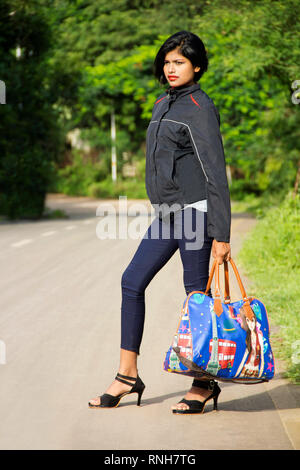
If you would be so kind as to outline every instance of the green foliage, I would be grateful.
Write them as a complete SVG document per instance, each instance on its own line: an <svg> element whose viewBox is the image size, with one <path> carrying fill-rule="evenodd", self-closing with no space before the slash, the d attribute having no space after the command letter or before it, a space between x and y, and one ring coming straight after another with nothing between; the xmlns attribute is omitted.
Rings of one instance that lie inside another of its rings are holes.
<svg viewBox="0 0 300 470"><path fill-rule="evenodd" d="M201 79L200 87L212 97L219 110L226 158L232 174L231 197L242 200L246 194L262 195L274 193L283 197L294 184L299 158L299 107L291 102L292 82L300 78L300 24L297 17L298 1L251 0L223 1L165 0L112 0L109 4L104 0L78 0L71 2L64 0L3 0L1 4L0 77L7 85L7 105L0 107L1 119L0 210L13 217L22 215L38 217L46 191L55 186L72 194L88 194L90 186L110 178L109 156L111 143L110 133L111 113L116 113L118 173L123 169L122 153L127 152L130 158L145 159L145 134L155 98L166 88L156 82L153 75L153 60L162 42L173 32L185 29L193 31L202 38L208 52L209 68ZM73 151L74 161L67 160L63 142L68 131L78 127L91 147L91 162L106 160L100 179L98 165L80 166ZM30 180L30 163L35 166L32 174L35 178L35 185ZM21 57L16 57L16 47L20 47ZM22 163L26 154L27 164Z"/></svg>
<svg viewBox="0 0 300 470"><path fill-rule="evenodd" d="M293 12L296 8L296 0L284 2L242 0L233 4L217 0L213 2L204 2L200 11L196 9L190 17L189 27L203 39L209 55L209 68L201 80L201 88L212 97L220 112L226 159L232 173L231 195L235 198L243 198L245 193L262 194L266 192L278 192L284 195L294 183L299 156L299 108L291 102L291 83L300 73L300 27ZM77 121L90 128L100 127L109 134L110 110L115 109L118 134L127 133L129 137L126 148L119 149L136 153L144 142L146 129L155 99L165 89L153 79L152 65L156 52L168 34L160 35L154 27L155 34L151 43L136 44L130 51L119 51L110 62L101 60L101 54L94 63L85 67L79 93L80 109ZM162 12L158 9L158 17Z"/></svg>
<svg viewBox="0 0 300 470"><path fill-rule="evenodd" d="M147 198L145 187L145 160L138 160L135 162L137 166L136 171L136 177L132 178L124 178L119 175L116 183L113 182L110 173L110 162L109 155L105 154L100 161L92 161L88 158L84 159L79 151L74 152L73 163L58 170L57 175L53 183L52 191L64 193L70 195L84 195L96 198L117 198L121 195L125 195L129 198Z"/></svg>
<svg viewBox="0 0 300 470"><path fill-rule="evenodd" d="M89 195L89 189L91 185L105 179L108 172L108 167L109 161L107 157L103 156L102 160L97 162L93 162L87 158L86 162L79 151L73 153L74 156L72 164L58 170L56 179L53 184L52 191L60 192L69 195L81 195L79 196Z"/></svg>
<svg viewBox="0 0 300 470"><path fill-rule="evenodd" d="M145 183L145 159L134 159L133 162L136 166L136 176L128 178L120 177L120 175L115 183L112 181L111 177L107 177L104 181L92 184L89 188L88 193L90 197L99 198L119 198L119 196L126 196L133 199L147 199L148 197L146 192Z"/></svg>
<svg viewBox="0 0 300 470"><path fill-rule="evenodd" d="M19 0L14 0L10 2L3 1L1 5L0 27L1 31L0 50L0 77L6 84L7 93L6 100L7 104L0 106L1 157L0 162L0 212L11 218L37 218L41 216L48 184L53 174L52 162L56 159L59 150L60 136L56 113L52 105L56 98L49 93L49 70L47 62L47 54L49 50L51 41L51 34L44 9L40 7L32 0L23 1ZM20 54L19 58L16 53L17 47Z"/></svg>
<svg viewBox="0 0 300 470"><path fill-rule="evenodd" d="M205 1L196 6L194 0L166 0L162 3L158 0L112 0L109 4L104 0L78 0L74 3L63 0L54 0L54 6L51 10L51 24L57 41L51 63L61 98L57 103L65 125L70 129L74 127L87 128L102 128L109 132L110 114L113 104L120 119L119 125L123 126L130 135L130 140L137 149L144 138L145 121L141 121L139 108L131 99L136 92L144 100L145 85L148 90L147 82L153 80L151 64L153 53L143 62L144 55L141 49L149 47L151 51L163 27L165 37L180 29L189 29L194 15L202 12ZM123 68L129 70L126 60L136 53L137 57L131 68L140 68L139 81L135 82L136 72L131 76L126 72L125 84L120 89L118 75L124 76ZM95 88L89 76L89 67L98 67L99 75L105 74L105 80Z"/></svg>
<svg viewBox="0 0 300 470"><path fill-rule="evenodd" d="M216 0L205 7L203 16L196 17L193 30L203 39L209 54L209 68L203 79L204 89L214 100L220 112L221 118L221 127L225 148L226 159L232 170L233 183L231 190L233 197L238 197L250 191L256 194L267 192L281 191L284 195L295 182L297 163L300 157L299 148L299 107L294 105L291 100L291 84L300 74L300 25L295 16L298 4L297 0L289 0L285 2L275 2L271 0L257 1L244 0L232 3Z"/></svg>
<svg viewBox="0 0 300 470"><path fill-rule="evenodd" d="M137 153L145 140L145 132L155 99L163 90L156 82L152 75L153 62L158 45L156 44L149 46L143 45L137 48L134 52L119 61L104 65L100 64L94 67L86 67L83 77L82 87L80 89L80 111L78 115L79 121L94 130L99 128L109 136L111 113L114 109L117 132L117 148L119 157L124 151Z"/></svg>
<svg viewBox="0 0 300 470"><path fill-rule="evenodd" d="M274 207L267 212L244 242L238 258L244 266L247 273L253 282L253 286L248 295L253 295L263 301L266 306L271 324L271 331L274 324L281 326L279 332L272 334L271 339L275 354L287 362L287 375L294 381L300 383L300 365L293 361L292 355L296 341L299 340L300 320L300 268L299 264L300 254L300 196L298 195L294 198L289 193L278 207Z"/></svg>
<svg viewBox="0 0 300 470"><path fill-rule="evenodd" d="M44 150L36 145L29 148L24 148L19 154L15 153L8 153L2 157L0 167L0 183L1 187L0 200L0 206L1 212L12 219L21 218L39 218L43 212L46 190L52 174L53 178L52 168L49 160L44 155Z"/></svg>
<svg viewBox="0 0 300 470"><path fill-rule="evenodd" d="M42 218L45 219L49 220L56 219L67 219L70 217L65 212L59 209L52 210L48 208L45 208Z"/></svg>
<svg viewBox="0 0 300 470"><path fill-rule="evenodd" d="M130 199L146 199L147 197L144 181L139 180L134 178L127 180L120 179L115 183L112 182L111 178L108 178L103 181L99 183L95 183L90 186L88 193L90 197L99 198L113 198L117 199L121 196L126 196Z"/></svg>

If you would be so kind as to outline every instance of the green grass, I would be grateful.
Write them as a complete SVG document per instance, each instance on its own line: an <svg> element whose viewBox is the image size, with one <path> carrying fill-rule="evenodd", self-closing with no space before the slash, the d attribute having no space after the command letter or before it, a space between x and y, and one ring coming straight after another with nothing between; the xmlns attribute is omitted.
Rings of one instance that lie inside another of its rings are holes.
<svg viewBox="0 0 300 470"><path fill-rule="evenodd" d="M239 261L243 266L252 283L252 292L246 293L261 299L267 308L270 323L278 326L271 336L271 341L276 361L276 355L286 363L286 376L294 383L300 383L300 257L300 198L298 194L294 200L289 193L279 206L268 209L265 214L245 240L238 256ZM246 210L246 203L243 210Z"/></svg>
<svg viewBox="0 0 300 470"><path fill-rule="evenodd" d="M46 208L42 216L43 219L66 219L70 217L63 211L59 209L56 209L52 210L48 208Z"/></svg>
<svg viewBox="0 0 300 470"><path fill-rule="evenodd" d="M261 218L265 216L270 209L278 207L281 203L285 197L285 193L275 193L271 194L269 193L265 193L261 196L257 196L252 193L250 194L245 194L242 200L234 200L234 196L231 196L231 204L233 213L237 213L246 212L256 216L257 218Z"/></svg>
<svg viewBox="0 0 300 470"><path fill-rule="evenodd" d="M115 198L117 199L120 195L125 196L129 199L147 199L147 195L144 181L140 181L135 178L127 179L118 179L115 183L111 181L111 178L108 178L102 181L94 183L89 186L88 195L95 198Z"/></svg>

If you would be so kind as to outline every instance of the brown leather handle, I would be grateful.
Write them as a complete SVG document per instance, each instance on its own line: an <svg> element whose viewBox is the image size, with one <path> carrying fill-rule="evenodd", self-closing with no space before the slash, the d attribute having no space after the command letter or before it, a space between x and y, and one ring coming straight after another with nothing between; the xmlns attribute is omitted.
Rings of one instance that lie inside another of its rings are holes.
<svg viewBox="0 0 300 470"><path fill-rule="evenodd" d="M224 301L227 305L228 302L229 304L231 300L230 293L229 280L228 263L227 261L224 261L224 282L225 288L224 297ZM211 270L210 276L208 281L207 286L205 293L207 294L209 289L211 285L212 279L215 272L215 266L216 260L215 260Z"/></svg>
<svg viewBox="0 0 300 470"><path fill-rule="evenodd" d="M231 299L230 296L229 279L228 262L226 261L224 261L224 286L225 284L224 300L225 304L230 303Z"/></svg>
<svg viewBox="0 0 300 470"><path fill-rule="evenodd" d="M205 293L207 294L212 282L213 277L215 274L215 292L214 309L217 315L220 315L222 312L222 305L220 295L219 270L219 263L215 260L212 267L206 289ZM245 303L244 305L246 308L250 307L250 302L246 294L246 292L242 282L236 266L232 258L230 258L230 262L234 271L235 275L237 279L242 296ZM228 262L224 261L225 288L225 303L229 303L230 301L229 285Z"/></svg>

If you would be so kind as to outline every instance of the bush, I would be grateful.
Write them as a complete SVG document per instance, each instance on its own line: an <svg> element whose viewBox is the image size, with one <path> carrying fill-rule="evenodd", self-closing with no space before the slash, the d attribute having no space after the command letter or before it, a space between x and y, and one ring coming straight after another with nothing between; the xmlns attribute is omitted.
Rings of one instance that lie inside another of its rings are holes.
<svg viewBox="0 0 300 470"><path fill-rule="evenodd" d="M145 159L132 159L136 166L136 177L124 178L119 173L115 184L112 180L110 172L110 154L104 154L99 162L94 163L87 158L85 160L79 151L73 151L73 163L61 169L58 169L56 176L52 181L51 191L56 192L60 192L68 195L79 196L87 196L95 198L117 198L121 195L134 199L143 199L147 198L145 186Z"/></svg>
<svg viewBox="0 0 300 470"><path fill-rule="evenodd" d="M28 150L21 155L8 155L2 158L0 173L0 180L2 191L0 199L0 212L11 219L24 218L35 219L40 218L43 212L46 190L52 169L51 162L45 158L43 150L35 147L30 151Z"/></svg>
<svg viewBox="0 0 300 470"><path fill-rule="evenodd" d="M259 298L266 304L271 322L280 326L280 331L272 336L275 354L284 359L287 364L287 376L295 382L300 384L300 364L293 360L300 329L300 267L299 263L300 255L300 196L296 195L294 199L290 192L278 207L270 209L263 218L259 221L254 229L245 241L238 257L244 266L246 271L253 282L253 293L247 293Z"/></svg>
<svg viewBox="0 0 300 470"><path fill-rule="evenodd" d="M122 195L130 199L146 199L147 195L145 187L145 183L134 178L123 180L118 180L114 183L110 177L101 182L92 184L89 188L88 193L90 197L99 198L117 198Z"/></svg>
<svg viewBox="0 0 300 470"><path fill-rule="evenodd" d="M89 195L89 188L93 185L105 179L107 172L107 163L105 158L98 162L94 163L88 159L85 161L82 155L77 151L73 151L73 163L61 169L57 170L56 180L53 184L53 191L75 196L85 196Z"/></svg>
<svg viewBox="0 0 300 470"><path fill-rule="evenodd" d="M58 109L52 105L59 96L53 74L53 66L49 60L53 43L52 26L52 21L46 11L43 2L35 2L31 0L25 2L2 0L1 5L0 25L1 35L0 60L0 77L7 85L7 103L0 106L0 156L0 210L2 214L12 219L21 218L39 218L43 212L45 197L52 174L52 163L56 159L59 152L60 140L60 131L58 121ZM20 48L20 56L16 56L16 48Z"/></svg>

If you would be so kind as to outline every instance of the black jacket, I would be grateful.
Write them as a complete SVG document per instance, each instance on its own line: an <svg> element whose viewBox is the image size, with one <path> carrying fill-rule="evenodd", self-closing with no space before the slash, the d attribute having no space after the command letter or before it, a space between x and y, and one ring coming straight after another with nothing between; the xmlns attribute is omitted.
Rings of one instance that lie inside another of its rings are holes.
<svg viewBox="0 0 300 470"><path fill-rule="evenodd" d="M212 100L200 87L199 83L180 87L171 87L158 97L153 107L152 118L147 129L146 146L146 188L148 196L158 215L163 218L173 204L178 204L182 209L185 205L207 198L207 224L208 236L215 238L217 241L230 242L231 215L230 196L226 172L225 159L222 138L220 132L220 116Z"/></svg>

